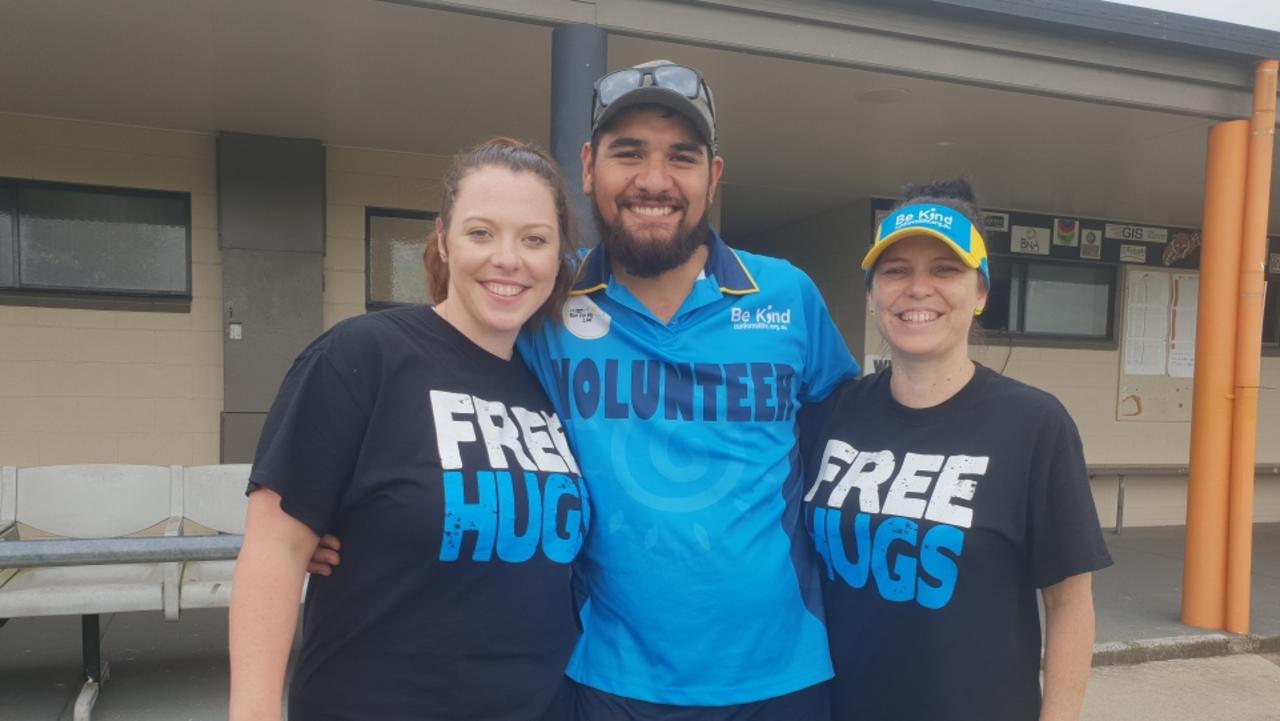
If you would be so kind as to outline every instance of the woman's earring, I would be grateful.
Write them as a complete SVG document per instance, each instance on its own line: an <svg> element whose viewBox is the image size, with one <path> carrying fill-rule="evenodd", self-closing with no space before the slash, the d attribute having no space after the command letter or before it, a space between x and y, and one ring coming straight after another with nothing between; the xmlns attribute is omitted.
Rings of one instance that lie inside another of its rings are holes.
<svg viewBox="0 0 1280 721"><path fill-rule="evenodd" d="M983 308L980 307L975 309L974 313L975 317L980 316L983 312Z"/></svg>

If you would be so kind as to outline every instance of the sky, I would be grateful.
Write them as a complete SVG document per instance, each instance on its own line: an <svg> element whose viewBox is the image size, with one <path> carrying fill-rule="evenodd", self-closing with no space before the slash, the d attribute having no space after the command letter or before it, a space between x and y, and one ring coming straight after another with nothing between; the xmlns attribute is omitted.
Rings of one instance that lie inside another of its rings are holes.
<svg viewBox="0 0 1280 721"><path fill-rule="evenodd" d="M1280 32L1280 1L1273 0L1105 0L1119 4L1135 6L1243 25Z"/></svg>

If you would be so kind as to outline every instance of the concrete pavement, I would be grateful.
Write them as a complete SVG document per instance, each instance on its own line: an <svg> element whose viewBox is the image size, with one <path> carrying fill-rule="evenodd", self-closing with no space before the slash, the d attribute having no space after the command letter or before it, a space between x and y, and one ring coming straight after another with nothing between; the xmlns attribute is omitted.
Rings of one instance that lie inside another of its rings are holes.
<svg viewBox="0 0 1280 721"><path fill-rule="evenodd" d="M1097 667L1091 674L1082 721L1280 721L1280 655L1243 654L1210 658L1186 659Z"/></svg>

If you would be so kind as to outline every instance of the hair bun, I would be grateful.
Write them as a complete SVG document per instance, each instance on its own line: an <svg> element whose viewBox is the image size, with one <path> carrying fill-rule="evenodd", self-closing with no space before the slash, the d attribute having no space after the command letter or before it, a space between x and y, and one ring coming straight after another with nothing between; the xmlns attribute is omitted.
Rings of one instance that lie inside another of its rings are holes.
<svg viewBox="0 0 1280 721"><path fill-rule="evenodd" d="M918 198L943 199L955 200L970 204L976 204L976 193L968 181L962 178L949 179L937 180L921 184L909 184L904 187L904 194L906 203Z"/></svg>
<svg viewBox="0 0 1280 721"><path fill-rule="evenodd" d="M893 210L909 205L920 204L930 204L948 207L961 213L976 227L981 228L981 213L974 189L966 179L960 178L938 179L925 183L904 185L903 193L905 197L902 201L894 205Z"/></svg>

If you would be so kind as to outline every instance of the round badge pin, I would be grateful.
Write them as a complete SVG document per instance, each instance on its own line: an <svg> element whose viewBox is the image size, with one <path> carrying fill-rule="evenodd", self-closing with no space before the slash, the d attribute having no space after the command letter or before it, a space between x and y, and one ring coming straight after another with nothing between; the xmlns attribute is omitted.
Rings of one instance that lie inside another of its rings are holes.
<svg viewBox="0 0 1280 721"><path fill-rule="evenodd" d="M573 296L563 305L562 316L566 329L576 337L586 340L595 340L603 337L608 333L611 323L611 317L598 306L593 300L585 296Z"/></svg>

